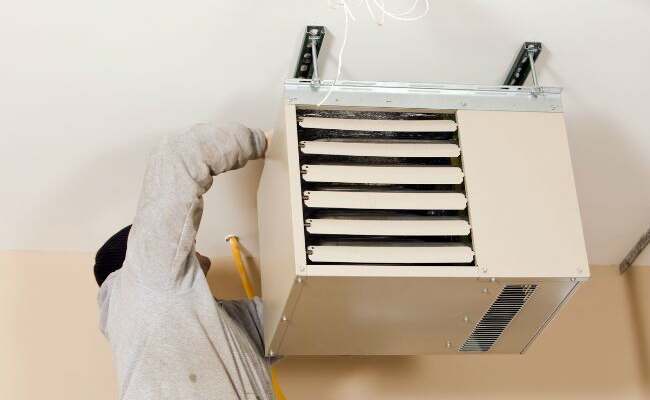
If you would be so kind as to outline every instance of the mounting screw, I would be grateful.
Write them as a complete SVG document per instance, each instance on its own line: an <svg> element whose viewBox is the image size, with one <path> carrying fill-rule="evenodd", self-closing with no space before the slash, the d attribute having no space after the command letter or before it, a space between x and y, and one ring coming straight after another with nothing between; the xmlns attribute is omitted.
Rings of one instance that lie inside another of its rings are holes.
<svg viewBox="0 0 650 400"><path fill-rule="evenodd" d="M571 283L572 282L575 282L577 280L575 279L577 278L574 277L570 278Z"/></svg>
<svg viewBox="0 0 650 400"><path fill-rule="evenodd" d="M273 357L275 354L273 350L269 350L269 356Z"/></svg>
<svg viewBox="0 0 650 400"><path fill-rule="evenodd" d="M488 269L484 267L483 269L482 267L482 272L485 273L489 272L488 271Z"/></svg>
<svg viewBox="0 0 650 400"><path fill-rule="evenodd" d="M302 277L297 277L296 281L298 282L296 283L300 283L299 284L303 282L303 281Z"/></svg>
<svg viewBox="0 0 650 400"><path fill-rule="evenodd" d="M488 288L483 288L482 291L482 293L486 294L487 292L488 294Z"/></svg>
<svg viewBox="0 0 650 400"><path fill-rule="evenodd" d="M491 279L490 277L490 282L494 283L495 281L496 283L496 278L492 277Z"/></svg>
<svg viewBox="0 0 650 400"><path fill-rule="evenodd" d="M466 324L467 323L469 322L469 318L466 314L463 318L463 320Z"/></svg>
<svg viewBox="0 0 650 400"><path fill-rule="evenodd" d="M452 345L451 341L447 340L446 344L446 348L450 349Z"/></svg>
<svg viewBox="0 0 650 400"><path fill-rule="evenodd" d="M282 316L282 321L284 322L288 321L287 317L286 316Z"/></svg>

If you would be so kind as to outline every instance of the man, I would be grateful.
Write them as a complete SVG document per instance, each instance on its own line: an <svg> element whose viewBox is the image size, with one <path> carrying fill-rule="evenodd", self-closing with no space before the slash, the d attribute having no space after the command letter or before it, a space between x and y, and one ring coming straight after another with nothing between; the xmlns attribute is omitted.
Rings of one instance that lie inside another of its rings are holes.
<svg viewBox="0 0 650 400"><path fill-rule="evenodd" d="M203 209L202 195L210 188L214 175L242 167L250 160L262 157L267 146L264 132L239 125L197 125L186 134L169 137L158 146L149 161L135 218L131 227L126 227L109 239L97 253L94 271L99 286L100 329L110 342L118 379L120 399L130 400L163 399L187 400L198 399L273 399L269 373L269 360L263 357L261 325L261 305L259 301L215 301L205 278L211 262L195 251L195 240Z"/></svg>

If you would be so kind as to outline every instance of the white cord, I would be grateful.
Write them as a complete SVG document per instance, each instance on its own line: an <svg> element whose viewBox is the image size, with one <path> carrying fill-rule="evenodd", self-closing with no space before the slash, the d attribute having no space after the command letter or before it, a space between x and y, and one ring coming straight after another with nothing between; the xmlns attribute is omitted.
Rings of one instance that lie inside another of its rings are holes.
<svg viewBox="0 0 650 400"><path fill-rule="evenodd" d="M410 16L415 10L421 0L414 0L413 4L405 11L397 13L388 12L385 8L383 0L372 0L375 6L380 12L378 18L369 0L360 0L359 5L365 4L372 20L379 25L383 25L385 21L386 16L398 21L411 22L424 18L430 10L430 4L429 0L424 0L425 8L420 15ZM343 7L345 19L344 36L338 55L338 64L336 77L325 96L318 104L319 108L329 98L341 77L343 55L347 43L350 20L356 21L348 5L347 0L337 0L339 1L328 0L328 5L333 8Z"/></svg>
<svg viewBox="0 0 650 400"><path fill-rule="evenodd" d="M419 3L419 0L415 0L411 7L407 10L401 13L395 14L397 15L402 16L410 14L413 12ZM428 3L428 0L427 1Z"/></svg>
<svg viewBox="0 0 650 400"><path fill-rule="evenodd" d="M420 0L415 0L413 4L407 11L400 13L392 13L387 11L384 6L383 1L377 0L373 0L375 5L382 13L382 14L399 21L412 22L421 19L427 15L430 9L430 5L429 0L425 0L425 8L423 12L419 15L415 16L406 16L414 11ZM367 3L370 0L366 0Z"/></svg>
<svg viewBox="0 0 650 400"><path fill-rule="evenodd" d="M369 13L372 20L379 25L383 25L383 24L385 20L385 14L383 13L379 14L382 16L379 18L377 18L369 1L370 0L363 0Z"/></svg>
<svg viewBox="0 0 650 400"><path fill-rule="evenodd" d="M345 19L344 32L344 36L343 40L338 56L338 65L336 78L330 87L327 93L323 98L318 104L319 107L328 99L333 91L335 86L339 80L341 75L342 67L343 54L347 43L349 26L349 21L351 18L354 22L355 19L349 8L346 0L341 0L344 11Z"/></svg>

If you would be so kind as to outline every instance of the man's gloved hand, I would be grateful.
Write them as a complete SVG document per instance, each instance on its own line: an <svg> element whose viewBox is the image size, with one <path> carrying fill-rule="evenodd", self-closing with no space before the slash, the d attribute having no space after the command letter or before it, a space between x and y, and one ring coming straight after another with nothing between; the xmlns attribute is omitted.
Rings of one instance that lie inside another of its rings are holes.
<svg viewBox="0 0 650 400"><path fill-rule="evenodd" d="M263 130L266 140L266 147L264 152L265 156L267 152L270 147L270 145L274 131L273 129L266 129L264 130Z"/></svg>

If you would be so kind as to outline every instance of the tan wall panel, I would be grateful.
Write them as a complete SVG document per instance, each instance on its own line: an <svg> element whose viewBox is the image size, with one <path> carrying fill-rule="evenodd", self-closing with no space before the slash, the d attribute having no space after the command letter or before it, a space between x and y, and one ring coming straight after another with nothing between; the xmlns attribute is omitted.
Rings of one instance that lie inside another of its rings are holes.
<svg viewBox="0 0 650 400"><path fill-rule="evenodd" d="M524 356L461 356L334 358L287 358L279 363L279 377L289 399L425 399L648 399L650 395L650 269L634 267L629 275L621 277L613 267L592 268L592 279L584 284L562 312ZM0 253L0 399L20 400L37 399L60 400L117 399L109 347L97 329L96 287L90 271L93 255L78 253L15 253ZM226 297L242 296L229 259L216 259L208 278L216 294Z"/></svg>
<svg viewBox="0 0 650 400"><path fill-rule="evenodd" d="M51 400L116 399L117 394L109 347L98 329L97 288L92 272L93 258L83 253L34 253L0 253L0 399L12 400L43 399Z"/></svg>

